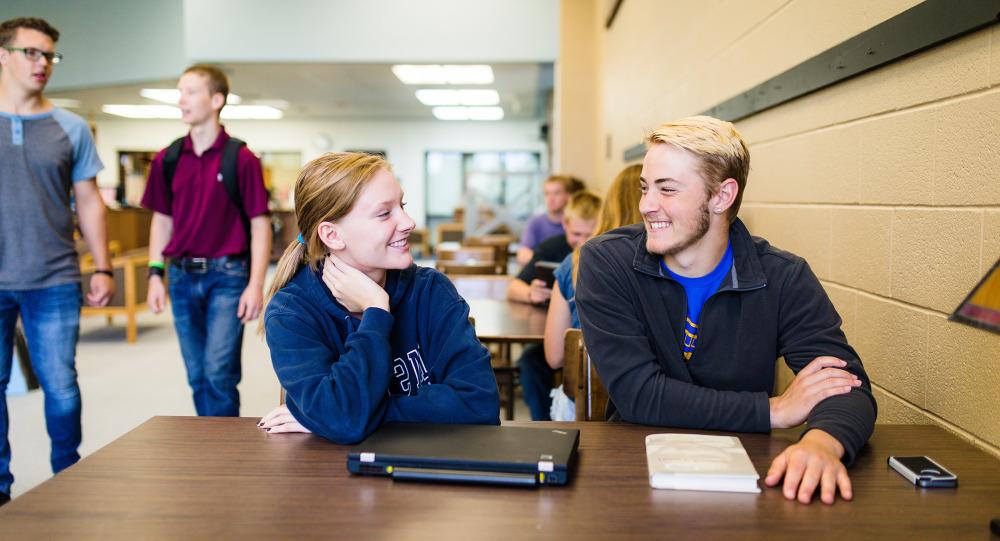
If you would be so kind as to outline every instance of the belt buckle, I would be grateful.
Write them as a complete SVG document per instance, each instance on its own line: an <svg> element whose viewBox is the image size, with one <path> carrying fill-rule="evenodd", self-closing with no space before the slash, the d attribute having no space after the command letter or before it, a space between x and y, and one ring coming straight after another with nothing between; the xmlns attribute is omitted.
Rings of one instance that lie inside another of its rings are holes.
<svg viewBox="0 0 1000 541"><path fill-rule="evenodd" d="M194 272L198 272L203 273L207 272L208 268L208 258L190 258L187 266L187 270Z"/></svg>

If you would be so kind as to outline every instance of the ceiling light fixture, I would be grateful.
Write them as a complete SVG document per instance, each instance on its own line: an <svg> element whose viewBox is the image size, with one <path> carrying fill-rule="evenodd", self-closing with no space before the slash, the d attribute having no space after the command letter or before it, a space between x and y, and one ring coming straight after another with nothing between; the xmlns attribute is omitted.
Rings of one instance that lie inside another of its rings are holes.
<svg viewBox="0 0 1000 541"><path fill-rule="evenodd" d="M121 104L108 104L102 106L102 111L112 115L135 119L181 119L181 111L176 107L168 105L143 105Z"/></svg>
<svg viewBox="0 0 1000 541"><path fill-rule="evenodd" d="M234 105L224 107L220 115L222 119L237 120L276 120L283 118L283 112L277 108L267 105Z"/></svg>
<svg viewBox="0 0 1000 541"><path fill-rule="evenodd" d="M179 108L169 105L157 105L109 104L102 106L102 111L109 114L134 119L181 119L181 113ZM221 111L221 118L229 120L274 120L283 118L283 112L277 108L265 105L228 105Z"/></svg>
<svg viewBox="0 0 1000 541"><path fill-rule="evenodd" d="M180 93L179 89L168 89L146 88L140 90L140 95L145 98L164 103L173 105L179 103ZM227 104L235 105L241 103L241 97L235 94L229 93L227 99Z"/></svg>
<svg viewBox="0 0 1000 541"><path fill-rule="evenodd" d="M403 83L413 85L420 84L424 85L465 84L492 84L494 80L494 74L490 65L441 65L433 64L431 65L394 65L391 70Z"/></svg>
<svg viewBox="0 0 1000 541"><path fill-rule="evenodd" d="M502 120L504 117L504 110L500 107L484 107L440 106L432 108L432 113L437 119L444 120L474 120L493 121Z"/></svg>
<svg viewBox="0 0 1000 541"><path fill-rule="evenodd" d="M77 108L81 107L81 103L79 100L70 98L47 98L52 104L58 107L63 108Z"/></svg>
<svg viewBox="0 0 1000 541"><path fill-rule="evenodd" d="M493 89L461 89L457 90L447 89L418 89L415 93L418 100L425 105L432 106L447 106L452 105L479 106L498 105L500 100L498 92Z"/></svg>

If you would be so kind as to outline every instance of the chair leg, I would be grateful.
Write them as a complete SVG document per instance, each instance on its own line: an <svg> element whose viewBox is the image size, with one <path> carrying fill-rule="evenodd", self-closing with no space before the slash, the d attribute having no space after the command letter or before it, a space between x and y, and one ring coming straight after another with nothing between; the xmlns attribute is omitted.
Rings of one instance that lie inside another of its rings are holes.
<svg viewBox="0 0 1000 541"><path fill-rule="evenodd" d="M513 377L511 377L506 386L505 395L507 405L506 414L506 420L514 420L514 415L515 404L514 389L515 386Z"/></svg>

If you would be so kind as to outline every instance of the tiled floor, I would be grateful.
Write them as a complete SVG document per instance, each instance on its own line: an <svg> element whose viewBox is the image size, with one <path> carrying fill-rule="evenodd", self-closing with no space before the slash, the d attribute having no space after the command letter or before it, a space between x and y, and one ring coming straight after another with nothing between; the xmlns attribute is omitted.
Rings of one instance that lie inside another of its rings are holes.
<svg viewBox="0 0 1000 541"><path fill-rule="evenodd" d="M119 319L112 328L107 326L103 317L83 318L77 356L77 364L83 402L83 422L84 436L80 454L85 457L155 415L195 415L194 409L170 315L166 313L157 316L147 312L139 316L139 338L135 344L128 344L124 337L124 322ZM36 390L23 395L7 397L11 425L9 437L12 448L12 471L15 477L11 496L16 497L52 476L48 461L49 443L44 424L42 392ZM240 387L242 416L261 416L277 405L279 390L263 340L255 334L256 321L245 332L243 354L243 379ZM515 418L522 421L531 418L520 399L515 409Z"/></svg>

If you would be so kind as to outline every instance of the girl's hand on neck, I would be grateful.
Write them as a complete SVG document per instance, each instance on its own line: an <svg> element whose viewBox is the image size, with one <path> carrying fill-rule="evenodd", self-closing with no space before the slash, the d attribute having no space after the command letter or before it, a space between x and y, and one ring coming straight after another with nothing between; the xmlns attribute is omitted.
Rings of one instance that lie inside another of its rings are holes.
<svg viewBox="0 0 1000 541"><path fill-rule="evenodd" d="M337 301L352 313L357 314L361 313L368 308L374 307L389 311L389 296L382 286L362 272L346 263L335 254L329 253L323 269L323 280Z"/></svg>

